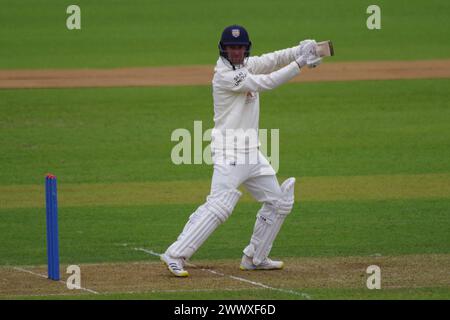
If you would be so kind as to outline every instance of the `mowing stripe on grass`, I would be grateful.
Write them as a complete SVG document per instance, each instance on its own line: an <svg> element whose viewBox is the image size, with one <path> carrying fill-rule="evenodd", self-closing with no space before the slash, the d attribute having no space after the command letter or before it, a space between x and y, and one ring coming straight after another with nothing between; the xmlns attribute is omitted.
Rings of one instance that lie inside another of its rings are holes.
<svg viewBox="0 0 450 320"><path fill-rule="evenodd" d="M310 177L298 178L296 189L296 199L300 201L370 200L411 199L429 199L450 198L450 173L441 173L439 174L396 175L344 176ZM127 206L157 204L189 204L202 203L209 193L210 181L186 181L96 184L65 184L61 180L59 188L59 207L100 206ZM0 187L0 208L43 208L45 203L43 185L5 185ZM249 194L245 194L241 201L247 202L252 200Z"/></svg>
<svg viewBox="0 0 450 320"><path fill-rule="evenodd" d="M202 293L221 292L223 291L228 292L232 292L249 291L249 289L243 288L223 288L219 290L215 289L173 289L163 290L135 291L113 292L102 292L101 296L122 295L136 295L150 293L156 294L163 293ZM0 295L1 299L23 299L31 297L60 297L78 297L86 299L86 294L78 294L75 292L73 293L49 293L41 294L17 295ZM255 288L251 291L260 290L266 290L263 288ZM94 294L100 295L98 292Z"/></svg>

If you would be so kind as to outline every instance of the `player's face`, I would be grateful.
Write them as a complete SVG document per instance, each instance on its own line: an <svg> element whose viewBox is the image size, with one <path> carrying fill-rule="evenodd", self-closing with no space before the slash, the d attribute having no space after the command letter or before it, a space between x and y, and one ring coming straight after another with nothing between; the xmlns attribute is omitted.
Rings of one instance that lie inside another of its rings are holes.
<svg viewBox="0 0 450 320"><path fill-rule="evenodd" d="M235 65L242 64L244 60L246 48L246 46L242 45L232 45L230 46L226 46L226 51L228 55L229 60Z"/></svg>

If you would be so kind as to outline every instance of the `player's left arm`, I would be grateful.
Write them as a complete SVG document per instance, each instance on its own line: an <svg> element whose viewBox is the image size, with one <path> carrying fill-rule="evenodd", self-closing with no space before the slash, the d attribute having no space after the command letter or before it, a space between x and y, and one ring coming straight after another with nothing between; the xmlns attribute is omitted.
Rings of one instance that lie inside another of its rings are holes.
<svg viewBox="0 0 450 320"><path fill-rule="evenodd" d="M297 46L293 47L276 51L258 56L253 56L248 59L247 66L248 70L254 74L267 74L276 71L294 61L300 56L304 53L304 49L307 44L315 40L304 40Z"/></svg>
<svg viewBox="0 0 450 320"><path fill-rule="evenodd" d="M250 57L247 63L247 68L254 74L267 74L277 70L285 66L295 60L296 55L297 47L294 47L267 53L260 56L254 56Z"/></svg>

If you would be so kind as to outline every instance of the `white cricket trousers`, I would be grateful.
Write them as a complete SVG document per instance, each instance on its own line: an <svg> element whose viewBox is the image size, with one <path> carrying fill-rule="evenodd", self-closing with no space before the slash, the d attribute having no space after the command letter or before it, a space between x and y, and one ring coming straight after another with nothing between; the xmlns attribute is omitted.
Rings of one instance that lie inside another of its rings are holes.
<svg viewBox="0 0 450 320"><path fill-rule="evenodd" d="M167 249L166 253L174 258L178 258L189 259L198 249L215 229L230 216L242 193L238 189L242 184L248 190L257 201L264 203L263 208L260 212L269 211L273 211L270 206L282 197L282 191L276 177L275 172L267 160L259 150L255 150L251 157L252 161L244 161L240 158L236 162L236 158L228 159L218 159L218 156L213 157L214 165L214 170L211 185L211 190L204 204L199 207L190 217L182 232L174 243ZM243 157L248 157L248 154L244 154Z"/></svg>

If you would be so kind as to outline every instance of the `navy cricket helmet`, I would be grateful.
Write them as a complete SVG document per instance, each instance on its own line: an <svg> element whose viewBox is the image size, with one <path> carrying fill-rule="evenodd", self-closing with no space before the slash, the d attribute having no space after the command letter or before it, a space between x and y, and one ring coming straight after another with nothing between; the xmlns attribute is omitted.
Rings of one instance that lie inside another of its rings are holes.
<svg viewBox="0 0 450 320"><path fill-rule="evenodd" d="M249 57L250 53L251 46L252 44L249 38L248 33L245 28L239 25L232 25L225 28L222 33L220 41L218 46L220 55L221 56L228 60L227 54L225 50L225 46L230 45L242 45L246 46L245 57Z"/></svg>

